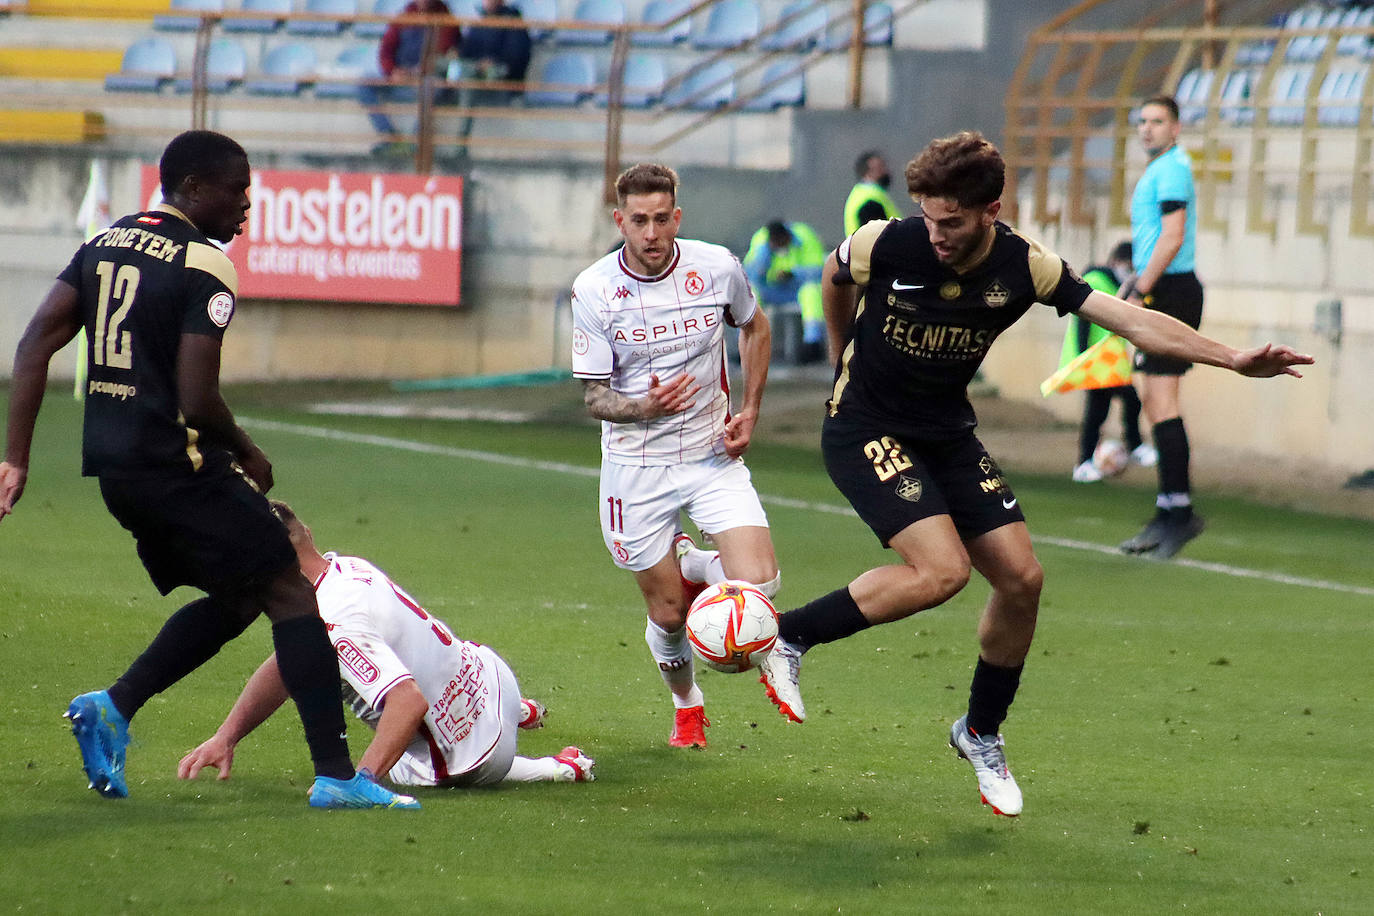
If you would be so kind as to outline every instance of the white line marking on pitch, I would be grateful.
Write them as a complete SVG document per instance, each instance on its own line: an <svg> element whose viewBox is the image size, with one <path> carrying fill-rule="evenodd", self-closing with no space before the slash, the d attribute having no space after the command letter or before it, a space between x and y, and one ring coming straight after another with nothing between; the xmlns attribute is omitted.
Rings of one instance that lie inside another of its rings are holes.
<svg viewBox="0 0 1374 916"><path fill-rule="evenodd" d="M594 479L599 477L599 469L565 463L523 458L478 450L453 447L377 435L240 416L240 422L257 428L423 454L431 454L496 464L569 474ZM1183 558L1169 561L1173 565L1239 578L1244 578L1314 589L1374 597L1374 588L1250 569ZM838 515L854 516L851 507L759 494L764 502L781 507ZM1032 539L1037 543L1119 557L1117 548L1084 541L1054 537L1037 536Z"/></svg>

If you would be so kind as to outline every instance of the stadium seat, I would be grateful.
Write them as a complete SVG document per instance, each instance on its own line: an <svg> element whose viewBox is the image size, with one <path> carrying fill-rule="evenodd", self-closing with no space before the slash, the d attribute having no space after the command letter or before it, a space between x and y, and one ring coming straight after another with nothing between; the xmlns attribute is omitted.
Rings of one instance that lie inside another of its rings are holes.
<svg viewBox="0 0 1374 916"><path fill-rule="evenodd" d="M315 20L295 19L287 22L286 31L292 35L331 36L340 34L349 23L339 20ZM306 0L302 12L312 14L348 17L355 17L358 12L358 0Z"/></svg>
<svg viewBox="0 0 1374 916"><path fill-rule="evenodd" d="M642 109L652 107L662 100L667 77L665 64L659 55L650 53L631 53L626 60L621 104L626 108ZM603 106L608 105L608 92L599 92L596 97L596 104Z"/></svg>
<svg viewBox="0 0 1374 916"><path fill-rule="evenodd" d="M784 59L773 62L765 68L760 78L761 92L750 99L742 106L745 111L772 111L782 107L794 107L803 105L805 98L805 83L802 64L795 60Z"/></svg>
<svg viewBox="0 0 1374 916"><path fill-rule="evenodd" d="M542 22L555 21L560 18L557 4L557 0L520 0L514 4L520 11L523 19L532 22ZM537 42L548 38L552 30L546 27L535 28L531 27L528 31L532 40Z"/></svg>
<svg viewBox="0 0 1374 916"><path fill-rule="evenodd" d="M245 92L261 95L298 95L304 87L314 81L317 69L317 55L310 45L300 42L290 42L270 49L261 62L258 76L244 83Z"/></svg>
<svg viewBox="0 0 1374 916"><path fill-rule="evenodd" d="M1374 41L1369 34L1347 34L1338 39L1337 48L1337 56L1351 56L1369 59L1374 48ZM1342 22L1343 26L1350 29L1374 27L1374 6L1361 7L1352 7L1348 12L1348 19Z"/></svg>
<svg viewBox="0 0 1374 916"><path fill-rule="evenodd" d="M1199 122L1205 117L1208 96L1214 81L1214 71L1195 68L1186 72L1180 80L1174 94L1175 99L1179 107L1179 118L1181 123L1190 125Z"/></svg>
<svg viewBox="0 0 1374 916"><path fill-rule="evenodd" d="M814 0L797 0L784 6L780 12L775 29L764 35L760 42L760 47L765 50L787 50L802 51L810 49L824 39L828 26L828 12L823 4Z"/></svg>
<svg viewBox="0 0 1374 916"><path fill-rule="evenodd" d="M698 49L725 49L741 47L758 37L761 26L761 12L756 0L719 0L710 10L705 25L701 30L691 36L691 45Z"/></svg>
<svg viewBox="0 0 1374 916"><path fill-rule="evenodd" d="M1253 122L1254 113L1250 98L1251 89L1253 85L1253 75L1249 69L1239 69L1228 74L1222 86L1220 101L1220 118L1227 123L1240 126L1247 125Z"/></svg>
<svg viewBox="0 0 1374 916"><path fill-rule="evenodd" d="M536 106L567 107L575 106L591 96L597 86L595 61L590 53L578 51L564 51L552 55L543 62L539 69L535 88L527 89L524 96L527 104Z"/></svg>
<svg viewBox="0 0 1374 916"><path fill-rule="evenodd" d="M359 81L370 79L380 79L380 69L378 63L378 49L376 43L364 43L349 46L340 51L332 63L322 66L318 71L314 92L316 97L331 98L357 98Z"/></svg>
<svg viewBox="0 0 1374 916"><path fill-rule="evenodd" d="M866 7L864 15L864 41L866 46L888 46L892 45L894 32L892 7L885 3L875 2ZM842 17L840 21L832 24L824 44L827 50L840 50L848 47L853 31L852 17Z"/></svg>
<svg viewBox="0 0 1374 916"><path fill-rule="evenodd" d="M271 33L281 27L285 16L291 13L291 0L243 0L240 10L245 13L256 13L278 18L228 18L223 21L223 27L226 32L255 33Z"/></svg>
<svg viewBox="0 0 1374 916"><path fill-rule="evenodd" d="M662 29L640 31L635 33L633 40L635 44L645 46L666 47L685 42L690 35L691 25L690 17L685 17ZM663 25L677 19L689 10L692 5L691 0L648 0L643 10L641 22L646 25Z"/></svg>
<svg viewBox="0 0 1374 916"><path fill-rule="evenodd" d="M683 81L670 89L665 99L665 105L674 108L685 108L695 110L711 110L733 103L736 97L734 68L728 61L718 60L705 67L693 72Z"/></svg>
<svg viewBox="0 0 1374 916"><path fill-rule="evenodd" d="M1311 65L1300 65L1296 66L1284 66L1277 74L1271 88L1271 105L1269 109L1269 124L1281 126L1293 126L1302 124L1305 116L1305 103L1313 72Z"/></svg>
<svg viewBox="0 0 1374 916"><path fill-rule="evenodd" d="M225 38L217 38L212 40L207 50L206 65L206 90L213 93L222 93L231 89L243 81L247 71L247 55L242 45L236 40ZM193 90L193 77L182 77L173 82L176 92L189 92Z"/></svg>
<svg viewBox="0 0 1374 916"><path fill-rule="evenodd" d="M623 0L579 0L572 18L579 22L602 24L609 26L618 26L626 23L626 11ZM554 43L562 45L603 45L611 42L612 32L608 29L558 29L553 36Z"/></svg>
<svg viewBox="0 0 1374 916"><path fill-rule="evenodd" d="M124 53L119 72L106 77L105 86L106 91L127 91L158 92L176 73L176 54L171 42L162 37L147 37L134 42Z"/></svg>
<svg viewBox="0 0 1374 916"><path fill-rule="evenodd" d="M1301 35L1293 38L1289 44L1285 53L1285 61L1291 63L1304 62L1314 60L1318 57L1325 44L1325 37L1318 35ZM1334 12L1335 16L1330 25L1338 24L1341 11L1328 11L1315 7L1305 7L1291 13L1285 23L1285 28L1289 29L1326 27L1329 14Z"/></svg>
<svg viewBox="0 0 1374 916"><path fill-rule="evenodd" d="M369 6L365 0L358 12L382 17L393 18L402 12L408 0L377 0ZM388 21L361 21L354 24L354 35L360 38L379 38L386 32ZM450 3L450 10L457 16L465 15L460 12L455 4Z"/></svg>
<svg viewBox="0 0 1374 916"><path fill-rule="evenodd" d="M1327 74L1318 92L1318 124L1329 127L1349 127L1358 125L1363 91L1368 72L1364 68L1356 70L1332 71Z"/></svg>
<svg viewBox="0 0 1374 916"><path fill-rule="evenodd" d="M198 15L184 15L190 13L212 13L223 12L225 8L224 0L170 0L169 13L156 15L153 20L153 27L158 30L173 31L194 31L199 28L202 18Z"/></svg>

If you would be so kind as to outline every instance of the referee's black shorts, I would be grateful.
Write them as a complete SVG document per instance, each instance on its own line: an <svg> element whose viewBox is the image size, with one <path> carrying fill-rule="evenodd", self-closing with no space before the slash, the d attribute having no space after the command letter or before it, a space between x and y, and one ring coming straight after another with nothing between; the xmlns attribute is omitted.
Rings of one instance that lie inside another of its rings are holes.
<svg viewBox="0 0 1374 916"><path fill-rule="evenodd" d="M1178 319L1196 330L1200 325L1203 308L1203 287L1194 273L1189 271L1184 273L1162 275L1144 300L1144 307L1162 312ZM1193 366L1191 362L1149 354L1137 349L1134 359L1134 370L1148 374L1178 376L1187 372Z"/></svg>
<svg viewBox="0 0 1374 916"><path fill-rule="evenodd" d="M156 587L164 595L179 585L191 585L212 594L232 593L261 584L298 563L284 524L273 514L267 500L234 470L205 471L189 476L129 479L102 477L99 484L106 506L117 521L134 536L139 556Z"/></svg>
<svg viewBox="0 0 1374 916"><path fill-rule="evenodd" d="M971 431L948 441L900 441L873 421L841 414L825 418L821 443L826 468L833 482L885 547L902 530L920 520L939 515L950 516L961 538L967 541L1005 525L1024 520L1019 503L994 460Z"/></svg>

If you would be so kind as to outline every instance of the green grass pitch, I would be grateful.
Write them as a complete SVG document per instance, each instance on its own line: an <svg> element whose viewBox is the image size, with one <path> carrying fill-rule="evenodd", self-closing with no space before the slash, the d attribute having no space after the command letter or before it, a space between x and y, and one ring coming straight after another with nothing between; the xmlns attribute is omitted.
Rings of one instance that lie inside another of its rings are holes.
<svg viewBox="0 0 1374 916"><path fill-rule="evenodd" d="M79 412L55 391L43 410L28 494L0 529L0 839L0 910L30 913L696 912L1001 913L1368 913L1374 785L1369 775L1374 526L1207 498L1208 533L1187 548L1188 563L1161 564L1097 551L1137 527L1149 494L1117 484L1090 488L1010 472L1048 575L1039 630L1005 733L1010 763L1026 795L1024 816L1003 820L981 806L971 771L947 746L948 725L964 709L985 585L978 578L950 604L809 653L802 671L808 723L783 722L752 675L699 674L713 725L705 752L668 749L671 706L642 641L643 611L631 577L613 567L597 536L596 433L586 426L546 423L509 426L314 416L238 392L228 398L275 462L279 495L293 503L325 547L372 558L463 637L491 644L513 664L525 693L549 704L548 727L522 736L522 753L540 756L577 743L599 762L596 783L420 793L423 812L314 812L304 805L311 774L297 720L285 710L240 745L232 780L177 781L177 759L215 728L271 641L261 620L201 670L149 704L135 719L128 766L131 798L112 803L86 790L75 745L60 715L72 695L109 684L189 593L157 597L122 530L105 513L94 482L79 478ZM841 505L812 452L760 442L749 456L756 484L767 500L783 574L782 608L806 601L891 558ZM370 734L354 721L349 738L357 755ZM292 425L344 432L324 439Z"/></svg>

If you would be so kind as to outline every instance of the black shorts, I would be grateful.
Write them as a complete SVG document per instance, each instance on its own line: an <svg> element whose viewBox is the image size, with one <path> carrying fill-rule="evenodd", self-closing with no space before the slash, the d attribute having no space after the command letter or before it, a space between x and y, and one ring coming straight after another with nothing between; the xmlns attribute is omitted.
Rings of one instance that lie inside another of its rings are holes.
<svg viewBox="0 0 1374 916"><path fill-rule="evenodd" d="M902 442L871 421L839 415L827 417L823 425L821 445L826 468L833 482L885 547L897 533L917 521L939 515L950 516L961 538L966 541L1011 523L1025 521L1019 503L993 459L972 431L953 440Z"/></svg>
<svg viewBox="0 0 1374 916"><path fill-rule="evenodd" d="M1145 307L1162 312L1180 320L1195 330L1199 328L1203 309L1203 286L1192 271L1184 273L1162 275L1146 298ZM1191 362L1153 355L1137 350L1134 359L1134 370L1148 374L1178 376L1185 373L1193 366Z"/></svg>
<svg viewBox="0 0 1374 916"><path fill-rule="evenodd" d="M228 469L183 477L130 479L102 477L99 485L107 507L117 521L134 535L139 555L155 586L164 595L179 585L192 585L211 594L233 593L265 582L298 562L284 525L272 512L267 500L236 473Z"/></svg>

